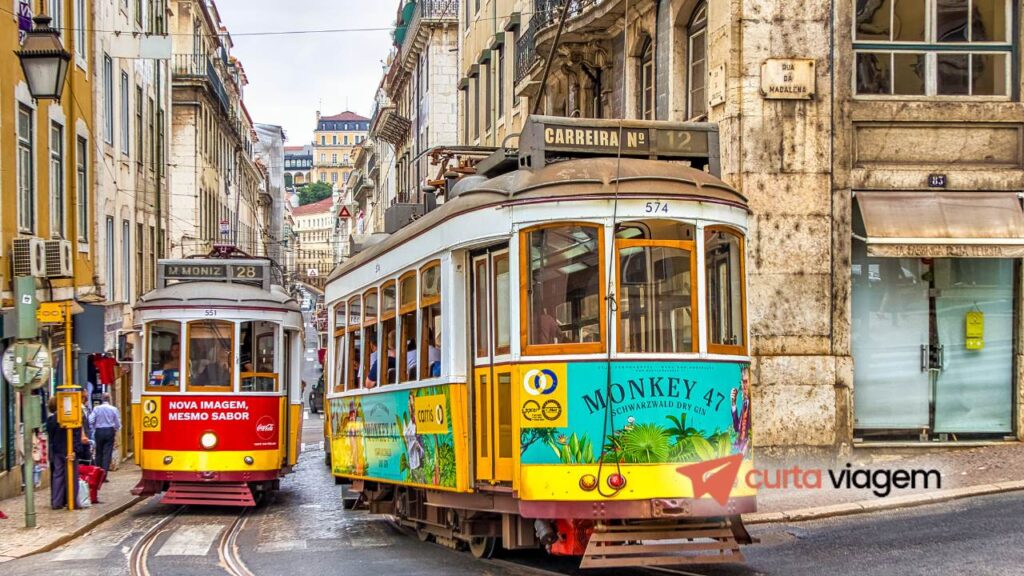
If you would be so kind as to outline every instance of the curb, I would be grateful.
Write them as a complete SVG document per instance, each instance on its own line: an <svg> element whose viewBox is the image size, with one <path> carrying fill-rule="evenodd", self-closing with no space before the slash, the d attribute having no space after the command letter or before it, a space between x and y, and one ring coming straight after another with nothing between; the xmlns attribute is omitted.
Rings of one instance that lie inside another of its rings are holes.
<svg viewBox="0 0 1024 576"><path fill-rule="evenodd" d="M743 522L748 525L785 522L798 522L842 516L921 506L970 497L1024 490L1024 481L1009 481L1004 482L936 491L934 492L889 498L869 500L776 512L746 514L742 516Z"/></svg>
<svg viewBox="0 0 1024 576"><path fill-rule="evenodd" d="M133 498L118 506L107 511L86 524L67 534L62 535L53 541L44 545L37 549L15 558L22 558L48 552L53 550L85 534L106 521L122 513L145 499L149 498L149 496L139 496Z"/></svg>

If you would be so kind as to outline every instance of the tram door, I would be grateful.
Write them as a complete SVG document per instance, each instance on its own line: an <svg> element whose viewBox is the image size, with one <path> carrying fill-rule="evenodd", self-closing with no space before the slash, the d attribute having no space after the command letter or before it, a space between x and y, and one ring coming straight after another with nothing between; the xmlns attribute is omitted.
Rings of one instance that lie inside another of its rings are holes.
<svg viewBox="0 0 1024 576"><path fill-rule="evenodd" d="M472 344L473 367L476 480L491 483L510 482L512 477L514 441L513 434L513 395L510 359L510 342L511 338L509 255L507 244L475 253L472 258L471 297L473 325Z"/></svg>

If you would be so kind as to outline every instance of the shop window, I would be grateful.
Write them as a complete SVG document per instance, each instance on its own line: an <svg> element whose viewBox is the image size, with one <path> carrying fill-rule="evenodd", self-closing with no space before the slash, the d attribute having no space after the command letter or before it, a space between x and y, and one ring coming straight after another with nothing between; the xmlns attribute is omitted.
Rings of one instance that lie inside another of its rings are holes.
<svg viewBox="0 0 1024 576"><path fill-rule="evenodd" d="M432 262L421 269L420 302L421 331L418 349L420 358L418 364L423 368L417 370L419 379L423 380L441 375L442 365L440 351L441 339L441 300L440 267L439 262Z"/></svg>
<svg viewBox="0 0 1024 576"><path fill-rule="evenodd" d="M745 330L743 240L739 234L721 227L711 227L704 231L705 268L708 323L708 348L712 353L745 354Z"/></svg>
<svg viewBox="0 0 1024 576"><path fill-rule="evenodd" d="M361 313L362 306L360 297L356 296L350 299L347 306L348 318L348 325L346 329L347 341L346 368L347 372L346 381L346 389L350 390L360 388L362 383L362 358L363 354L361 324L362 320Z"/></svg>
<svg viewBox="0 0 1024 576"><path fill-rule="evenodd" d="M147 359L148 373L146 391L174 391L178 389L180 384L181 358L181 323L174 321L166 321L162 320L148 323L147 327L148 355Z"/></svg>
<svg viewBox="0 0 1024 576"><path fill-rule="evenodd" d="M277 326L274 322L258 321L241 322L240 329L240 391L245 392L277 392L279 375L276 364Z"/></svg>
<svg viewBox="0 0 1024 576"><path fill-rule="evenodd" d="M603 350L603 336L604 326L602 296L603 261L601 252L602 240L602 228L593 224L559 224L523 232L524 303L522 325L527 328L525 354L599 352Z"/></svg>
<svg viewBox="0 0 1024 576"><path fill-rule="evenodd" d="M861 95L918 96L1010 96L1013 46L1011 30L1011 0L851 0L855 3L854 36L856 94Z"/></svg>
<svg viewBox="0 0 1024 576"><path fill-rule="evenodd" d="M234 382L234 323L226 321L212 320L199 320L188 323L188 335L187 390L192 391L232 391Z"/></svg>
<svg viewBox="0 0 1024 576"><path fill-rule="evenodd" d="M416 333L417 311L417 275L414 270L403 275L399 281L399 299L398 303L399 315L399 349L398 358L405 361L398 361L399 382L411 381L416 379L417 355L417 340Z"/></svg>

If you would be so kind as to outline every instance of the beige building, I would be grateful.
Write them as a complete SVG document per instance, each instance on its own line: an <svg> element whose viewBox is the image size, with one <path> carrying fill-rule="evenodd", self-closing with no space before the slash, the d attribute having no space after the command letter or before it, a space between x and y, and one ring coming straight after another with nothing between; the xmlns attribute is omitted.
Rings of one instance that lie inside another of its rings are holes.
<svg viewBox="0 0 1024 576"><path fill-rule="evenodd" d="M292 208L293 229L297 237L297 242L295 247L296 279L322 292L324 284L334 265L334 247L332 239L335 230L334 201L331 197L320 201Z"/></svg>
<svg viewBox="0 0 1024 576"><path fill-rule="evenodd" d="M318 110L317 115L317 126L314 132L312 180L330 184L335 191L342 190L352 171L354 148L365 140L369 126L369 119L349 111L329 116L321 116Z"/></svg>
<svg viewBox="0 0 1024 576"><path fill-rule="evenodd" d="M763 452L844 450L861 440L954 441L1024 437L1020 264L1024 223L1018 194L1024 187L1024 107L1021 103L1021 9L1015 0L899 3L828 0L730 3L695 0L611 0L570 4L553 62L547 63L564 3L558 0L484 0L461 6L460 142L494 147L518 130L536 99L541 113L567 116L713 122L720 128L722 177L749 198L752 215L747 246L748 321L753 359L755 440Z"/></svg>
<svg viewBox="0 0 1024 576"><path fill-rule="evenodd" d="M221 21L215 3L173 0L168 5L174 53L171 61L172 95L171 176L176 185L171 210L169 256L179 257L208 252L215 243L231 243L256 256L265 252L264 233L270 199L266 186L266 172L258 167L253 158L256 136L252 120L244 106L243 91L247 82L242 64L231 55L232 39Z"/></svg>

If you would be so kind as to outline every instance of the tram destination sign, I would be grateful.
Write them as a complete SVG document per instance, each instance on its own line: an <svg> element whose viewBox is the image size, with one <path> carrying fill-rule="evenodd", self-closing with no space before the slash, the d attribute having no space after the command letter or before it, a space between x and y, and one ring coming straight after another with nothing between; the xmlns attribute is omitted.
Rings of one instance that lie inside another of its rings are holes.
<svg viewBox="0 0 1024 576"><path fill-rule="evenodd" d="M617 121L539 116L531 116L527 121L520 138L520 166L538 168L554 158L616 156L668 160L689 160L693 165L701 167L708 166L714 174L719 165L719 147L717 127L708 123L688 123L653 121Z"/></svg>
<svg viewBox="0 0 1024 576"><path fill-rule="evenodd" d="M239 260L231 260L213 261L202 259L194 260L176 260L160 261L159 266L160 280L159 285L166 286L171 283L189 281L237 282L265 286L269 278L266 261Z"/></svg>

